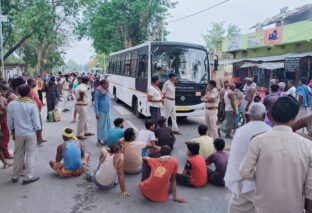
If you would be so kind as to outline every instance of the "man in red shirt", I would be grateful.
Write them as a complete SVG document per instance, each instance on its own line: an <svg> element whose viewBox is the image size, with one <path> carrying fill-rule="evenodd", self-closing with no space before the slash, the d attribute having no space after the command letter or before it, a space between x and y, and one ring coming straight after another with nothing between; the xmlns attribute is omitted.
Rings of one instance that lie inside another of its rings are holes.
<svg viewBox="0 0 312 213"><path fill-rule="evenodd" d="M207 181L207 169L206 165L205 160L200 154L199 156L199 151L200 145L197 143L192 143L187 142L186 144L188 149L188 155L190 156L187 161L184 170L182 174L177 174L176 177L177 183L181 185L196 187L201 187L206 185Z"/></svg>
<svg viewBox="0 0 312 213"><path fill-rule="evenodd" d="M142 173L142 181L139 186L140 190L144 197L152 201L157 202L163 202L168 200L170 184L171 183L173 198L174 201L183 203L186 202L184 198L178 198L176 195L176 182L175 177L178 170L178 161L174 157L170 156L171 150L169 146L165 145L160 150L161 154L161 158L144 158L143 168Z"/></svg>

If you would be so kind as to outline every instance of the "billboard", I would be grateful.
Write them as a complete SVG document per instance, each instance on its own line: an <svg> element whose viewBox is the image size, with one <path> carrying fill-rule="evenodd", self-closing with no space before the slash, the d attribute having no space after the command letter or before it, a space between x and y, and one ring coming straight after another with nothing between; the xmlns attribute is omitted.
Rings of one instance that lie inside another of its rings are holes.
<svg viewBox="0 0 312 213"><path fill-rule="evenodd" d="M263 32L257 32L253 33L247 34L247 48L251 48L262 47L263 45Z"/></svg>
<svg viewBox="0 0 312 213"><path fill-rule="evenodd" d="M277 27L269 29L264 31L264 46L274 45L279 44L282 42L282 27L280 26L281 27Z"/></svg>

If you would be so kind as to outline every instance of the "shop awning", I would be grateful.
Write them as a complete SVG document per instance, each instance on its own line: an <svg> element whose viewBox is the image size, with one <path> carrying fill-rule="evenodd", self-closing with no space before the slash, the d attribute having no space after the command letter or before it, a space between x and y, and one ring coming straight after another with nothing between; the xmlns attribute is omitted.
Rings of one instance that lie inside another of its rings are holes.
<svg viewBox="0 0 312 213"><path fill-rule="evenodd" d="M284 62L263 62L265 63L257 64L256 67L264 69L272 70L284 68Z"/></svg>
<svg viewBox="0 0 312 213"><path fill-rule="evenodd" d="M246 62L239 68L245 68L254 67L258 64L251 62Z"/></svg>
<svg viewBox="0 0 312 213"><path fill-rule="evenodd" d="M261 62L281 62L285 60L285 58L290 57L303 57L312 56L312 52L305 52L303 53L290 53L282 55L274 56L263 57L247 58L238 59L228 60L221 60L220 59L219 64L230 64L240 62ZM245 66L251 65L252 64L246 64ZM245 67L240 67L243 68ZM248 66L250 67L252 66Z"/></svg>

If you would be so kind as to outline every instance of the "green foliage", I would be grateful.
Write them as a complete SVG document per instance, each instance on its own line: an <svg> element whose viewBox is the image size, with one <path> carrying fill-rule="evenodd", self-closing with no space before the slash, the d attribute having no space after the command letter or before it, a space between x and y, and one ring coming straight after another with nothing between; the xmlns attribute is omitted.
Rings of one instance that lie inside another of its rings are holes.
<svg viewBox="0 0 312 213"><path fill-rule="evenodd" d="M221 49L222 45L222 40L226 38L228 38L230 39L240 35L241 31L241 30L238 26L233 24L229 24L228 26L225 26L225 22L221 22L217 23L213 22L212 25L211 29L209 29L207 30L207 34L203 35L203 37L205 40L207 46L210 51L210 52L214 52L217 49Z"/></svg>
<svg viewBox="0 0 312 213"><path fill-rule="evenodd" d="M159 41L161 33L161 25L168 15L168 9L174 7L176 3L170 0L112 0L109 2L105 2L91 5L84 13L84 19L78 26L77 31L80 38L86 36L93 39L93 45L96 50L97 51L105 53L114 52L126 48L140 44L150 39Z"/></svg>

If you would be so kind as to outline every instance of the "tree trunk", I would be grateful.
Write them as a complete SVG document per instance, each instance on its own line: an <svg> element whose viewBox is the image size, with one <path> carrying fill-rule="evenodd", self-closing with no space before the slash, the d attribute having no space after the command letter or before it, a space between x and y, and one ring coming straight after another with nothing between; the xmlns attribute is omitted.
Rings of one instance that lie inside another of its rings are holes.
<svg viewBox="0 0 312 213"><path fill-rule="evenodd" d="M44 67L44 54L45 44L43 43L39 43L37 47L37 73L42 75L44 71L43 69Z"/></svg>

